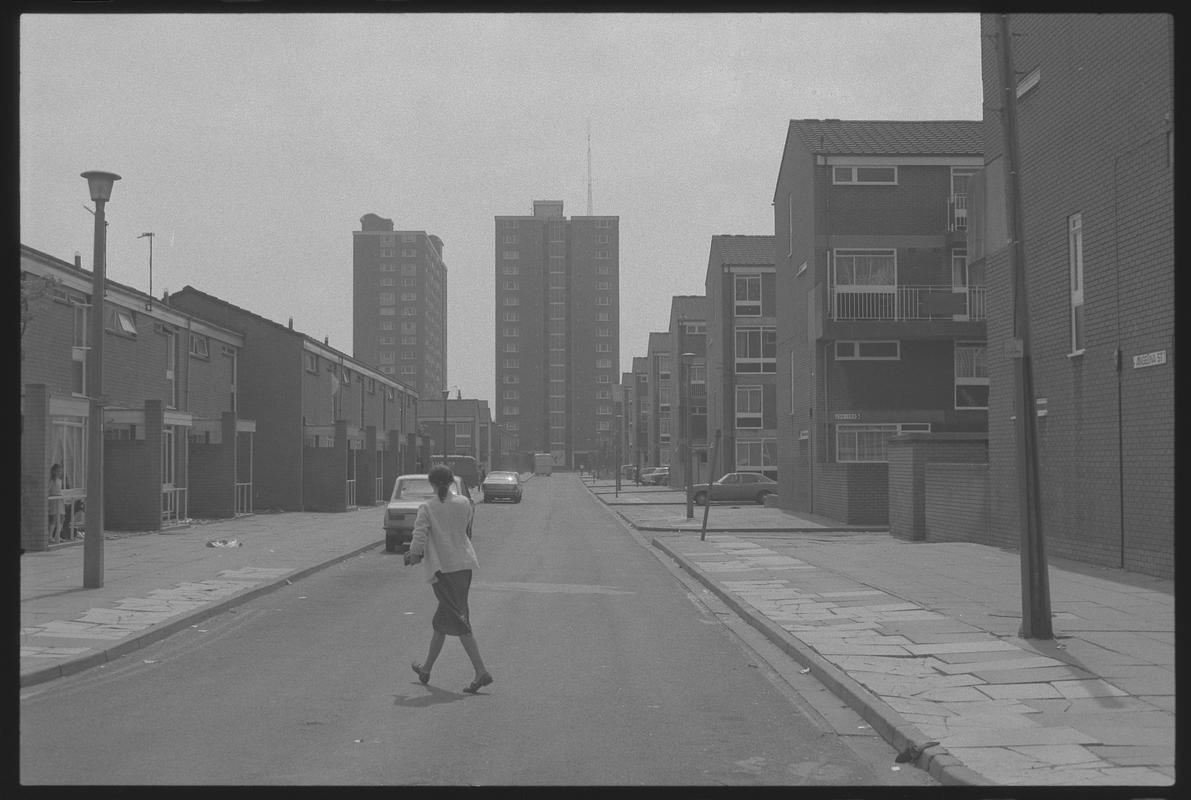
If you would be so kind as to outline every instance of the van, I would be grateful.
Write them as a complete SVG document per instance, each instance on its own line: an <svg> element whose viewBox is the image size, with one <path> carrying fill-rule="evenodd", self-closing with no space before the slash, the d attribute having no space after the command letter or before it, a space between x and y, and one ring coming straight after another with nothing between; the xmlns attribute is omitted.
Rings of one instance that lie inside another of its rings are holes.
<svg viewBox="0 0 1191 800"><path fill-rule="evenodd" d="M552 454L548 453L534 453L534 474L541 475L550 476L552 472L553 462Z"/></svg>

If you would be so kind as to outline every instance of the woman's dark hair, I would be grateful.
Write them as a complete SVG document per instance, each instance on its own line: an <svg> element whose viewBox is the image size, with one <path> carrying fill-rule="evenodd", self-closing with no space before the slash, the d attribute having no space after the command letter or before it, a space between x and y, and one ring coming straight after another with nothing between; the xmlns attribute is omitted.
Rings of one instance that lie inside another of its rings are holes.
<svg viewBox="0 0 1191 800"><path fill-rule="evenodd" d="M435 489L438 496L439 500L445 502L449 489L454 481L454 475L451 469L444 465L437 465L431 469L428 474L428 478L430 482Z"/></svg>

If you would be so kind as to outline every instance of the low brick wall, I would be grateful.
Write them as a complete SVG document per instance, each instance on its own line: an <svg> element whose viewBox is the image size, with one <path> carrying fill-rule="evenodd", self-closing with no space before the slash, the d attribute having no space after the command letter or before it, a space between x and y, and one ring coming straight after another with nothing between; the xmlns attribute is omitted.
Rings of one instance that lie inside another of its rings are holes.
<svg viewBox="0 0 1191 800"><path fill-rule="evenodd" d="M987 435L974 433L926 433L912 432L890 437L888 444L888 462L889 526L891 535L910 540L926 540L926 521L929 505L926 495L926 470L933 464L958 464L987 463L988 441Z"/></svg>
<svg viewBox="0 0 1191 800"><path fill-rule="evenodd" d="M850 525L886 525L888 521L889 486L888 475L888 465L884 463L832 463L816 465L816 490L814 513L831 518Z"/></svg>
<svg viewBox="0 0 1191 800"><path fill-rule="evenodd" d="M925 540L934 542L955 541L980 543L987 539L989 524L988 464L928 463L925 469Z"/></svg>

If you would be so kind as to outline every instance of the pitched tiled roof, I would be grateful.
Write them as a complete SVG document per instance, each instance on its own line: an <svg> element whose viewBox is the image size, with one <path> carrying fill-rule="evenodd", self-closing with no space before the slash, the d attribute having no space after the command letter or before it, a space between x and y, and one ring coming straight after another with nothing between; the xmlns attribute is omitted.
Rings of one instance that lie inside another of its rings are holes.
<svg viewBox="0 0 1191 800"><path fill-rule="evenodd" d="M720 263L728 265L774 265L775 235L714 235L713 244L718 250Z"/></svg>
<svg viewBox="0 0 1191 800"><path fill-rule="evenodd" d="M816 154L863 155L978 155L983 152L983 122L962 120L950 121L898 121L822 120L790 120L789 131L791 137L799 139L807 150Z"/></svg>

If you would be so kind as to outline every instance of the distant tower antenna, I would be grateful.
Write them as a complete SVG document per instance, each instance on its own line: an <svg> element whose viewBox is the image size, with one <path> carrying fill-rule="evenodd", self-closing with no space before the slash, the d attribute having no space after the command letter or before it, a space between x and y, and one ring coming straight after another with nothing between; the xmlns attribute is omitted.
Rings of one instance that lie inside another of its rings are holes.
<svg viewBox="0 0 1191 800"><path fill-rule="evenodd" d="M587 213L589 217L593 214L592 198L592 181L591 158L591 142L590 119L587 122Z"/></svg>

